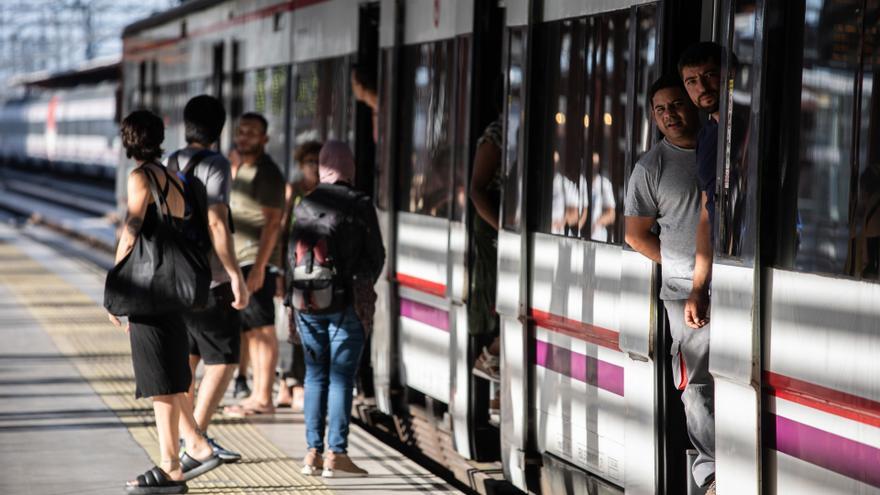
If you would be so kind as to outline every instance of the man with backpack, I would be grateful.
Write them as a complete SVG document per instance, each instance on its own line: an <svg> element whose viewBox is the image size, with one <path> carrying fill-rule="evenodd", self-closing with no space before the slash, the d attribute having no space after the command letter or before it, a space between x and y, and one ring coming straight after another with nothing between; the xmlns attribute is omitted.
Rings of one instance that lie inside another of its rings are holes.
<svg viewBox="0 0 880 495"><path fill-rule="evenodd" d="M375 210L369 197L353 189L355 164L349 147L340 141L328 141L321 150L319 157L319 185L301 201L294 211L295 220L289 251L288 287L290 304L296 312L296 321L304 349L306 366L304 411L308 450L302 472L309 475L321 470L324 477L351 476L366 476L367 472L356 466L346 454L354 381L367 334L355 308L355 290L361 284L374 284L382 270L385 254ZM328 442L329 452L323 458L325 425L329 426Z"/></svg>
<svg viewBox="0 0 880 495"><path fill-rule="evenodd" d="M226 114L220 100L208 95L200 95L191 99L184 108L184 119L186 147L171 154L166 162L169 172L176 172L184 184L187 195L187 206L190 211L191 237L208 251L212 274L211 296L206 307L184 315L190 346L190 363L193 379L184 407L192 408L198 426L217 455L225 462L236 462L241 459L240 454L224 449L206 434L212 416L227 389L240 356L240 319L238 310L246 308L249 300L249 293L235 254L229 208L231 181L230 164L223 155L211 149L218 140L225 123ZM200 384L198 397L194 397L195 371L200 360L204 361L205 371Z"/></svg>

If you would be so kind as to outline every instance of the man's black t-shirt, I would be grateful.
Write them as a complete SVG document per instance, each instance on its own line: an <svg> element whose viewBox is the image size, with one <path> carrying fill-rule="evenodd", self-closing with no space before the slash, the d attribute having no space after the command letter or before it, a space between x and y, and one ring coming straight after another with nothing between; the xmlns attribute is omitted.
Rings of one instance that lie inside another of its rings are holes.
<svg viewBox="0 0 880 495"><path fill-rule="evenodd" d="M715 196L717 161L717 152L718 122L710 117L698 134L696 148L696 157L698 169L698 178L701 191L705 192L707 196L707 203L706 205L710 222L712 236L714 237L715 205Z"/></svg>

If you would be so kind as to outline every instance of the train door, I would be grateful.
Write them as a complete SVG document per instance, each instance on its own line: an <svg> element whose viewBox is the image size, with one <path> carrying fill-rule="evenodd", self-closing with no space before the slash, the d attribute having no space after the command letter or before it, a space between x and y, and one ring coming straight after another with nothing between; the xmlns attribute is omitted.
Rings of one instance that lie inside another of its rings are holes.
<svg viewBox="0 0 880 495"><path fill-rule="evenodd" d="M880 494L880 398L878 349L880 345L880 301L877 198L880 155L880 89L877 54L880 5L877 1L730 1L726 36L728 97L723 111L728 136L719 141L719 190L713 280L712 372L716 377L716 430L719 454L717 480L720 493Z"/></svg>
<svg viewBox="0 0 880 495"><path fill-rule="evenodd" d="M500 421L501 460L505 476L513 485L526 492L536 493L536 461L531 454L534 450L533 422L530 405L533 401L529 360L529 340L528 325L522 323L527 316L527 290L528 270L523 262L527 257L527 240L523 220L526 210L523 170L525 161L527 128L526 124L529 64L531 2L523 0L506 2L503 46L504 84L504 146L502 162L502 192L497 245L497 273L495 305L498 314L501 339L501 387Z"/></svg>
<svg viewBox="0 0 880 495"><path fill-rule="evenodd" d="M474 2L410 2L403 11L400 62L397 77L398 123L395 128L396 164L394 242L394 278L397 300L396 311L391 313L398 329L400 382L411 392L410 398L424 404L423 417L429 428L450 431L438 418L450 417L455 452L467 458L475 456L470 434L470 398L469 341L465 301L467 285L466 172L470 153L468 126L474 17ZM435 444L427 447L441 451L448 446Z"/></svg>
<svg viewBox="0 0 880 495"><path fill-rule="evenodd" d="M378 108L374 110L370 105L378 105L377 99L354 102L354 143L352 143L357 164L356 188L371 195L375 194L376 158L376 137L379 131L373 127L378 125ZM362 3L359 10L358 51L354 67L365 91L372 92L373 99L378 97L377 77L379 53L379 3ZM368 397L374 396L372 360L366 358L361 360L360 370L358 374L358 391ZM372 358L372 334L366 343L363 355Z"/></svg>
<svg viewBox="0 0 880 495"><path fill-rule="evenodd" d="M402 14L399 10L399 3L392 0L384 0L380 3L379 24L378 112L376 123L377 151L375 167L376 192L374 198L379 223L386 249L386 261L383 272L375 286L377 298L370 352L373 380L373 391L377 410L391 417L398 408L393 404L392 397L401 398L398 373L398 345L395 332L397 316L396 306L393 302L394 278L396 254L395 207L393 196L396 186L396 168L397 158L396 135L398 99L391 96L397 94L399 79L395 76L399 62L398 50L401 33L397 21Z"/></svg>

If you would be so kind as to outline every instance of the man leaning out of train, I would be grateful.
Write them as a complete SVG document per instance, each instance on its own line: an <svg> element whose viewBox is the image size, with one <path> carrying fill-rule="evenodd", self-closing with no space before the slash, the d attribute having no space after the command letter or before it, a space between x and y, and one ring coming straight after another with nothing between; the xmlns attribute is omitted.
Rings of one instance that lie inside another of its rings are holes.
<svg viewBox="0 0 880 495"><path fill-rule="evenodd" d="M166 161L170 172L180 171L191 187L203 187L206 194L210 251L209 258L212 273L211 294L207 308L183 315L189 339L189 359L193 378L185 407L193 409L196 421L217 455L227 463L238 462L242 455L222 447L212 438L206 436L211 419L229 385L240 356L240 322L239 311L248 305L249 293L235 254L229 219L231 176L230 162L212 148L219 138L225 124L226 112L220 101L210 95L200 95L189 100L184 109L184 123L187 146L171 154ZM200 360L204 362L204 373L195 398L195 370Z"/></svg>
<svg viewBox="0 0 880 495"><path fill-rule="evenodd" d="M625 209L626 241L634 249L662 266L662 283L660 295L666 309L672 340L672 370L675 381L682 394L689 437L698 452L692 471L695 483L708 488L706 494L715 495L715 474L714 384L708 368L710 326L692 330L684 321L684 307L691 290L694 269L695 249L694 241L700 214L700 192L697 177L695 146L698 127L698 113L677 74L662 77L652 85L649 94L654 122L664 138L639 159L633 169L626 196ZM659 236L652 231L655 223L661 228Z"/></svg>
<svg viewBox="0 0 880 495"><path fill-rule="evenodd" d="M338 141L328 141L319 154L319 185L295 207L288 262L289 303L296 312L296 325L304 348L306 365L304 410L308 451L301 472L311 475L321 470L324 477L349 476L366 476L367 472L355 465L347 455L347 447L354 381L360 357L367 337L365 328L356 310L356 287L363 283L375 284L384 264L385 254L375 210L368 196L354 189L355 165L351 151L346 144ZM324 458L325 414L327 418L329 451Z"/></svg>

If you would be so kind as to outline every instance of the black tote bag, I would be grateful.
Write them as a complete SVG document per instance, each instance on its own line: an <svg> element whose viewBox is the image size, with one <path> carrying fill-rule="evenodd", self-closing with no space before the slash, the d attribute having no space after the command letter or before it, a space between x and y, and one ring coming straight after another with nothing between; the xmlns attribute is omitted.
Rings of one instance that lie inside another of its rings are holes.
<svg viewBox="0 0 880 495"><path fill-rule="evenodd" d="M105 283L104 305L109 313L118 316L151 316L172 313L187 312L203 308L208 302L211 279L211 270L205 254L187 240L175 224L175 220L170 214L165 196L159 193L156 178L150 170L144 168L156 206L155 210L159 217L152 232L140 232L130 253L108 272ZM179 187L166 173L167 183Z"/></svg>

